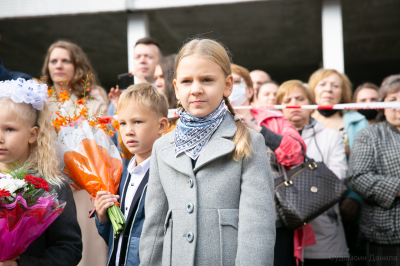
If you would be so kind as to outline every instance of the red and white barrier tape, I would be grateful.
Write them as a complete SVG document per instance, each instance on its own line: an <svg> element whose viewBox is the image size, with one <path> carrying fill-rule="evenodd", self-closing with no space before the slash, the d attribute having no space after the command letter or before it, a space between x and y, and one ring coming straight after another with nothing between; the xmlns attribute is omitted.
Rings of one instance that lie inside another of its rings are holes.
<svg viewBox="0 0 400 266"><path fill-rule="evenodd" d="M370 103L353 103L347 104L325 105L303 105L299 106L281 105L259 106L238 106L232 107L235 109L293 109L308 109L312 110L323 109L348 110L365 109L389 109L387 108L396 109L400 109L400 102L374 102ZM168 118L177 118L176 109L168 109Z"/></svg>

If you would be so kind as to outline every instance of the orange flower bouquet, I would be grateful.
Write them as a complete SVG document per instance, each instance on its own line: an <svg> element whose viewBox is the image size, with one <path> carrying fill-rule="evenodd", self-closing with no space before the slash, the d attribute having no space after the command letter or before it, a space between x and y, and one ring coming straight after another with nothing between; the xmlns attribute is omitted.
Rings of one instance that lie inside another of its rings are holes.
<svg viewBox="0 0 400 266"><path fill-rule="evenodd" d="M111 124L112 120L107 123L100 117L89 117L86 102L91 99L86 95L87 87L90 76L85 80L85 90L84 97L76 103L73 103L75 107L74 114L63 116L60 112L56 112L58 118L53 121L54 128L56 129L58 136L58 145L57 152L62 161L60 165L62 172L72 180L71 185L79 190L84 189L94 198L98 191L107 191L114 195L118 192L119 183L122 172L122 160L118 150L108 135L115 133L111 128L111 125L118 129L117 121ZM116 236L122 231L125 224L125 218L118 206L114 205L107 210ZM65 101L70 100L65 94L59 93L57 103L61 111Z"/></svg>

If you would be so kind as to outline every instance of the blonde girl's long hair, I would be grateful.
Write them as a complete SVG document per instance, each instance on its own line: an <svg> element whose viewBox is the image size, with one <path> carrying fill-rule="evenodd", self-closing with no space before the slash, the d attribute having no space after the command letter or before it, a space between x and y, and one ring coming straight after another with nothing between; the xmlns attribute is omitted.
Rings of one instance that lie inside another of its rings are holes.
<svg viewBox="0 0 400 266"><path fill-rule="evenodd" d="M50 117L50 113L46 104L44 106L40 111L33 108L31 104L21 103L15 103L9 98L0 98L1 105L13 112L29 127L37 126L39 130L38 136L36 141L32 147L32 151L28 159L25 163L27 170L40 176L50 184L59 186L62 184L62 180L58 166L58 162L54 142L55 132L51 124Z"/></svg>
<svg viewBox="0 0 400 266"><path fill-rule="evenodd" d="M226 77L231 75L231 61L226 48L218 42L210 39L193 39L183 46L177 56L175 62L174 72L176 79L178 65L183 58L194 55L195 56L203 57L211 60L220 66L225 76ZM250 133L246 125L239 119L236 122L237 129L235 134L233 137L233 141L235 145L235 149L231 154L234 160L245 159L251 156L251 148ZM223 97L226 106L233 117L236 115L235 111L227 97ZM184 109L180 101L178 103L178 108L184 111Z"/></svg>

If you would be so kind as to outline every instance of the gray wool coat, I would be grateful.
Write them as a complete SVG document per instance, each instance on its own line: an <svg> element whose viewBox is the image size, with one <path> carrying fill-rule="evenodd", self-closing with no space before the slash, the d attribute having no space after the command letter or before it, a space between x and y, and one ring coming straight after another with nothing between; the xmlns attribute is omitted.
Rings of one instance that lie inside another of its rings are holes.
<svg viewBox="0 0 400 266"><path fill-rule="evenodd" d="M252 157L235 161L229 156L236 147L231 139L236 131L236 123L228 113L222 122L202 151L193 170L191 159L184 153L175 158L174 141L174 131L167 134L155 142L152 153L149 182L145 206L146 219L143 227L140 244L140 255L141 266L171 265L178 266L202 265L206 266L229 265L273 265L274 258L275 230L274 189L272 176L264 141L262 135L250 130L252 150Z"/></svg>

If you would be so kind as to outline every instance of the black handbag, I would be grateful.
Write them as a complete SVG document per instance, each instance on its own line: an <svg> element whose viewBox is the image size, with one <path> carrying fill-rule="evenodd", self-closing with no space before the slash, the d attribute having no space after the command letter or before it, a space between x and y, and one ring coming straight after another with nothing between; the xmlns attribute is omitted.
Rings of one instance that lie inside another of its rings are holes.
<svg viewBox="0 0 400 266"><path fill-rule="evenodd" d="M307 156L302 145L302 152L304 156L304 162L287 172L285 170L283 166L280 166L282 171L282 176L275 179L275 199L277 212L284 225L289 229L296 229L311 221L332 207L340 200L347 190L345 186L339 178L322 162L316 162Z"/></svg>

